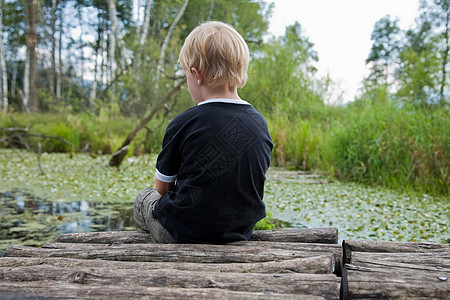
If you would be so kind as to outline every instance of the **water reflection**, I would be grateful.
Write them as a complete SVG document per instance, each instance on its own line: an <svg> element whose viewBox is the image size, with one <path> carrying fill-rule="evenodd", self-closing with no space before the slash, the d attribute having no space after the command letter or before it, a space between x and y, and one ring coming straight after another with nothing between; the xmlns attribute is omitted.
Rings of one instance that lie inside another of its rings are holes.
<svg viewBox="0 0 450 300"><path fill-rule="evenodd" d="M53 201L34 195L31 193L18 190L11 190L13 191L0 192L0 254L4 249L10 245L15 244L34 246L39 246L54 239L58 235L62 233L69 233L99 231L128 230L136 229L132 214L132 204L128 203L115 203L89 202L85 200L75 201L65 201L63 200Z"/></svg>

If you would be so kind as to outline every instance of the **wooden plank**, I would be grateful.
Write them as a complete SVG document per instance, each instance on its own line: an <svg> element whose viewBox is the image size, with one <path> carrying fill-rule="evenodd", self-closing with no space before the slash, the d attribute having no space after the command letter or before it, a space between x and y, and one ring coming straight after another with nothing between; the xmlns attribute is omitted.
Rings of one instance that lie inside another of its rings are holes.
<svg viewBox="0 0 450 300"><path fill-rule="evenodd" d="M421 253L376 253L356 252L352 252L351 257L350 263L356 265L360 265L368 261L375 261L380 263L389 262L394 262L410 264L416 265L427 266L439 269L445 268L450 270L450 252Z"/></svg>
<svg viewBox="0 0 450 300"><path fill-rule="evenodd" d="M116 261L102 260L98 259L92 260L52 257L47 258L33 257L4 257L0 258L0 267L15 267L39 265L45 264L57 267L85 268L89 267L94 268L127 269L143 270L172 269L203 272L228 272L251 273L284 273L288 272L318 274L333 274L335 266L334 257L331 253L323 255L280 261L275 261L251 263L197 263L175 262L138 262Z"/></svg>
<svg viewBox="0 0 450 300"><path fill-rule="evenodd" d="M117 243L125 243L129 244L138 243L152 243L154 242L150 234L142 231L114 231L112 232L99 232L79 233L75 233L61 234L55 238L55 242L80 243L110 244Z"/></svg>
<svg viewBox="0 0 450 300"><path fill-rule="evenodd" d="M66 257L88 259L101 259L133 261L166 261L206 263L231 263L258 262L282 260L315 256L325 253L331 253L340 260L341 250L340 245L326 244L259 242L242 242L224 245L186 244L111 244L107 245L101 244L58 243L54 242L45 244L42 248L36 248L24 246L11 246L5 250L4 256L9 257L13 256L18 257Z"/></svg>
<svg viewBox="0 0 450 300"><path fill-rule="evenodd" d="M377 241L355 240L350 240L346 241L344 240L342 244L343 248L343 262L348 264L351 260L352 252L363 252L386 253L420 253L443 252L450 252L450 244L443 244L420 242L395 242Z"/></svg>
<svg viewBox="0 0 450 300"><path fill-rule="evenodd" d="M306 228L304 229L295 229L267 230L254 231L251 240L256 241L290 242L311 243L322 243L337 244L338 240L338 232L337 228ZM123 243L149 243L153 242L151 236L147 233L140 231L116 231L114 232L100 232L80 233L60 234L55 240L55 242L82 243L98 243L102 244Z"/></svg>
<svg viewBox="0 0 450 300"><path fill-rule="evenodd" d="M397 272L407 272L409 273L420 272L422 275L426 273L431 277L437 277L441 276L450 278L450 269L438 266L427 266L419 264L404 263L388 261L368 259L363 259L354 260L354 261L351 265L355 266L359 269L367 268L368 269L378 269L391 270Z"/></svg>
<svg viewBox="0 0 450 300"><path fill-rule="evenodd" d="M289 260L291 259L311 257L323 254L333 254L335 261L335 274L339 275L341 271L342 249L338 244L287 243L277 242L238 242L225 245L183 244L156 244L152 243L142 244L106 244L49 243L40 248L21 246L12 246L6 249L4 257L63 257L85 259L98 259L143 262L141 261L166 262L218 263L248 263Z"/></svg>
<svg viewBox="0 0 450 300"><path fill-rule="evenodd" d="M394 268L363 267L350 264L346 264L343 270L341 290L341 299L367 299L371 298L382 299L447 299L450 294L450 286L448 272L440 272L438 269L431 272L408 267L400 268L398 266Z"/></svg>
<svg viewBox="0 0 450 300"><path fill-rule="evenodd" d="M337 299L339 295L339 279L333 274L304 274L296 273L274 274L232 273L186 271L169 269L151 270L118 269L102 268L64 268L45 265L32 266L12 268L0 268L2 282L16 282L49 280L54 281L75 283L85 285L95 285L108 286L112 285L125 286L166 287L181 288L217 288L226 290L248 292L258 292L282 294L297 294L322 296L327 299Z"/></svg>
<svg viewBox="0 0 450 300"><path fill-rule="evenodd" d="M203 299L207 300L214 299L246 299L251 300L256 299L305 300L309 299L314 300L326 299L320 296L306 295L298 295L245 292L232 291L215 288L204 288L200 289L186 288L167 288L136 286L120 286L116 285L100 286L89 286L66 282L43 281L27 282L6 282L0 281L0 299L86 299L155 299L180 300Z"/></svg>
<svg viewBox="0 0 450 300"><path fill-rule="evenodd" d="M272 230L268 230L254 231L254 232L250 240L253 241L263 241L286 242L311 243L317 243L338 244L338 229L333 227L330 228L316 228L294 229Z"/></svg>

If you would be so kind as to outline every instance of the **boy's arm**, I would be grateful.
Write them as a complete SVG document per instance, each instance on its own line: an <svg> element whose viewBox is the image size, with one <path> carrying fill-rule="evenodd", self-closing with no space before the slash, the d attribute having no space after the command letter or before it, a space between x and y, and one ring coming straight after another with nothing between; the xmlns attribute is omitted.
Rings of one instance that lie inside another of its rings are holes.
<svg viewBox="0 0 450 300"><path fill-rule="evenodd" d="M162 196L164 195L173 187L174 183L175 182L169 182L171 183L164 182L156 178L155 181L155 186L158 193Z"/></svg>

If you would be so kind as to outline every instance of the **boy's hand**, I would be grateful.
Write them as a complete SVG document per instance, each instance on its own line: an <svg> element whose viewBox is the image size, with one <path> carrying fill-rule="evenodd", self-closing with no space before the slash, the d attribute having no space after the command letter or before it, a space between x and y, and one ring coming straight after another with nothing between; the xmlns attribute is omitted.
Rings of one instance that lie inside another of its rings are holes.
<svg viewBox="0 0 450 300"><path fill-rule="evenodd" d="M169 190L171 190L174 184L174 182L168 183L161 181L157 179L155 179L155 186L158 193L162 196L166 194Z"/></svg>

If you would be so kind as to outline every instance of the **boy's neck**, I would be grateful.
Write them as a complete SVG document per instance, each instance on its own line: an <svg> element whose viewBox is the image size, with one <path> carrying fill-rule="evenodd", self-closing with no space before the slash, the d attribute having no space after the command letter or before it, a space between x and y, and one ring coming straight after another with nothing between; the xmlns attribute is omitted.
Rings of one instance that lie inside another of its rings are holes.
<svg viewBox="0 0 450 300"><path fill-rule="evenodd" d="M238 96L237 89L236 87L232 88L227 85L221 86L208 87L203 85L202 88L202 100L197 102L197 104L198 104L204 101L212 99L233 99L238 100L242 99Z"/></svg>

